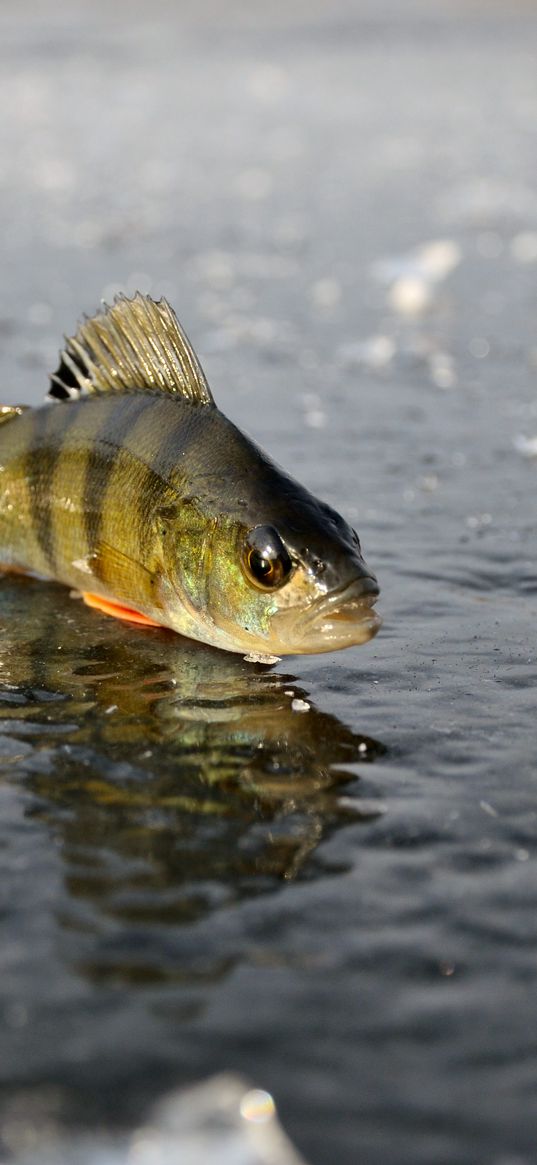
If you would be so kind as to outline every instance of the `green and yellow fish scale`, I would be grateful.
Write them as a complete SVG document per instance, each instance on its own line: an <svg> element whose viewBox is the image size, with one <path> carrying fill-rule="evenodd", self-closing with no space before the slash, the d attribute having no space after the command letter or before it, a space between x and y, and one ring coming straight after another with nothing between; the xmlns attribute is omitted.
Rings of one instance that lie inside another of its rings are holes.
<svg viewBox="0 0 537 1165"><path fill-rule="evenodd" d="M150 598L148 571L152 572L159 533L151 516L178 502L187 491L181 464L187 456L189 465L197 461L206 438L199 431L199 416L180 400L146 392L89 398L63 405L50 405L25 412L14 425L0 429L0 461L5 465L0 480L0 553L7 562L74 586L87 583L90 572L100 582L111 585L118 599ZM121 578L121 553L125 556L124 570L128 568L128 578Z"/></svg>
<svg viewBox="0 0 537 1165"><path fill-rule="evenodd" d="M91 604L113 613L163 625L227 649L329 650L323 643L343 636L343 621L329 594L332 576L354 615L354 643L373 635L379 622L370 605L377 585L361 559L357 537L341 519L280 470L217 409L198 361L169 306L138 295L133 300L119 299L113 307L84 322L66 345L49 396L60 398L34 410L18 406L0 407L0 567L30 572L78 588ZM339 627L311 616L331 603L330 619L336 609ZM323 559L328 548L336 565Z"/></svg>

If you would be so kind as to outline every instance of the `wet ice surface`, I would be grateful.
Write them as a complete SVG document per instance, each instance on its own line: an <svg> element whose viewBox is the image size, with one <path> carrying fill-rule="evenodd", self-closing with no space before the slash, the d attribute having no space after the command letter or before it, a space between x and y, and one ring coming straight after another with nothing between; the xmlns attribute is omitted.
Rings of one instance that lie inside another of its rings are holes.
<svg viewBox="0 0 537 1165"><path fill-rule="evenodd" d="M238 5L163 8L160 21L140 8L48 3L1 6L0 143L3 280L0 285L3 402L39 401L63 331L117 288L168 294L202 356L219 405L298 477L352 519L382 586L383 630L373 644L335 656L285 660L271 668L187 644L166 633L124 628L75 603L62 588L6 579L0 584L1 672L0 1082L4 1152L24 1152L27 1129L133 1129L163 1091L235 1069L274 1095L284 1127L311 1165L517 1163L533 1160L537 1121L534 1107L536 898L535 647L536 329L535 14L525 5L474 4L472 19L456 4L273 5L264 17Z"/></svg>

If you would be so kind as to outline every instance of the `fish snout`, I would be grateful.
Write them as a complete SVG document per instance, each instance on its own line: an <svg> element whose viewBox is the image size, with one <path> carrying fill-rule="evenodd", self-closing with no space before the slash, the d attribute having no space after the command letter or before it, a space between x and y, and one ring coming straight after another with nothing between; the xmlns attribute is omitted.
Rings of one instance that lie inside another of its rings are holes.
<svg viewBox="0 0 537 1165"><path fill-rule="evenodd" d="M352 619L364 612L371 610L379 595L380 589L376 577L370 573L357 575L327 595L319 604L319 609L315 614L315 622L321 616L328 615L332 618L341 620Z"/></svg>
<svg viewBox="0 0 537 1165"><path fill-rule="evenodd" d="M326 592L322 599L318 601L319 608L325 605L330 608L343 608L366 600L370 603L379 597L380 589L377 579L360 553L355 553L347 561L334 565L333 569L325 575Z"/></svg>
<svg viewBox="0 0 537 1165"><path fill-rule="evenodd" d="M363 599L368 598L375 602L380 593L380 588L376 576L369 572L355 579L348 587L349 593L354 597Z"/></svg>
<svg viewBox="0 0 537 1165"><path fill-rule="evenodd" d="M381 626L381 618L374 609L374 604L379 594L379 585L374 575L368 572L355 574L352 578L326 594L312 605L294 628L297 635L294 651L304 653L335 651L345 647L365 643L375 635Z"/></svg>

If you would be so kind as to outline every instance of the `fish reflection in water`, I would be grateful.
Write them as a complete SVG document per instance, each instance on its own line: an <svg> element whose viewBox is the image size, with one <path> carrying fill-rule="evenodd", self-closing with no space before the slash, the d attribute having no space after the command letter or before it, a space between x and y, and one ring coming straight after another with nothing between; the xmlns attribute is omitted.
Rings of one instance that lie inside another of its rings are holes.
<svg viewBox="0 0 537 1165"><path fill-rule="evenodd" d="M380 743L350 730L334 716L316 709L292 678L161 630L137 631L82 609L71 610L59 601L58 588L26 580L3 579L0 591L1 716L5 759L18 762L5 768L6 777L23 781L29 796L28 811L45 821L59 839L65 870L66 895L61 905L62 925L73 931L99 939L106 935L105 951L96 942L80 964L86 974L148 980L174 975L156 940L141 958L120 951L124 941L132 953L138 928L167 928L198 919L227 902L273 888L279 881L315 875L314 849L331 830L361 814L359 797L342 798L342 786L356 776L340 766L371 761L385 751ZM308 713L292 710L296 699L309 703ZM375 810L364 801L363 817ZM115 937L110 948L110 925Z"/></svg>

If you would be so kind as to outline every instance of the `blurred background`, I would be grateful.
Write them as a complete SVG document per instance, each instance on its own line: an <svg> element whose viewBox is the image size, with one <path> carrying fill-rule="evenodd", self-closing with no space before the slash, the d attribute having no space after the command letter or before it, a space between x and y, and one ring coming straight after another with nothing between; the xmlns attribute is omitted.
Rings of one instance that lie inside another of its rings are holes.
<svg viewBox="0 0 537 1165"><path fill-rule="evenodd" d="M111 949L103 920L90 924L75 890L76 847L57 855L53 841L70 807L52 810L54 788L31 786L44 812L42 832L26 840L28 803L17 793L3 841L13 860L3 884L7 909L2 949L10 951L10 978L4 979L2 1096L56 1082L65 1121L131 1125L154 1092L225 1069L242 1070L274 1094L289 1132L313 1165L379 1162L389 1165L521 1165L534 1155L535 853L535 481L537 446L537 7L528 0L273 0L271 4L209 1L0 0L0 342L2 403L41 401L64 333L120 290L168 297L201 357L219 406L310 488L335 505L358 527L367 559L380 578L385 626L375 643L335 658L292 661L294 676L319 707L323 749L358 748L359 732L384 746L365 794L386 800L382 820L325 831L323 804L316 808L312 866L307 845L289 885L263 865L265 896L247 904L258 857L236 883L234 835L226 836L200 894L207 922L168 923L150 896L142 939L130 916ZM184 985L131 970L131 952L155 967L161 959L190 966ZM92 818L92 844L123 870L101 802ZM3 652L12 668L24 604L15 599ZM141 686L145 665L114 646L111 654ZM44 659L55 622L51 613L37 639ZM197 836L199 868L212 836ZM172 861L164 879L167 893L179 877ZM24 744L22 765L35 774L32 750ZM108 755L127 764L119 736ZM244 828L255 839L257 801ZM196 983L198 942L204 951L203 977ZM59 688L73 692L68 665ZM44 938L36 969L34 932ZM84 621L88 646L96 623Z"/></svg>
<svg viewBox="0 0 537 1165"><path fill-rule="evenodd" d="M255 392L256 403L284 387L287 408L305 411L307 425L321 427L320 410L304 401L304 384L327 405L341 380L358 382L358 367L391 377L406 371L441 389L481 378L494 332L494 358L512 361L514 347L530 342L527 293L537 262L534 132L536 110L534 5L403 0L273 4L165 2L155 11L140 3L3 2L0 13L2 39L1 202L3 229L1 302L3 379L10 396L38 400L62 332L119 290L168 295L210 366L219 392ZM420 257L419 247L441 239L444 247ZM509 321L522 300L516 339ZM447 291L443 280L456 271Z"/></svg>

